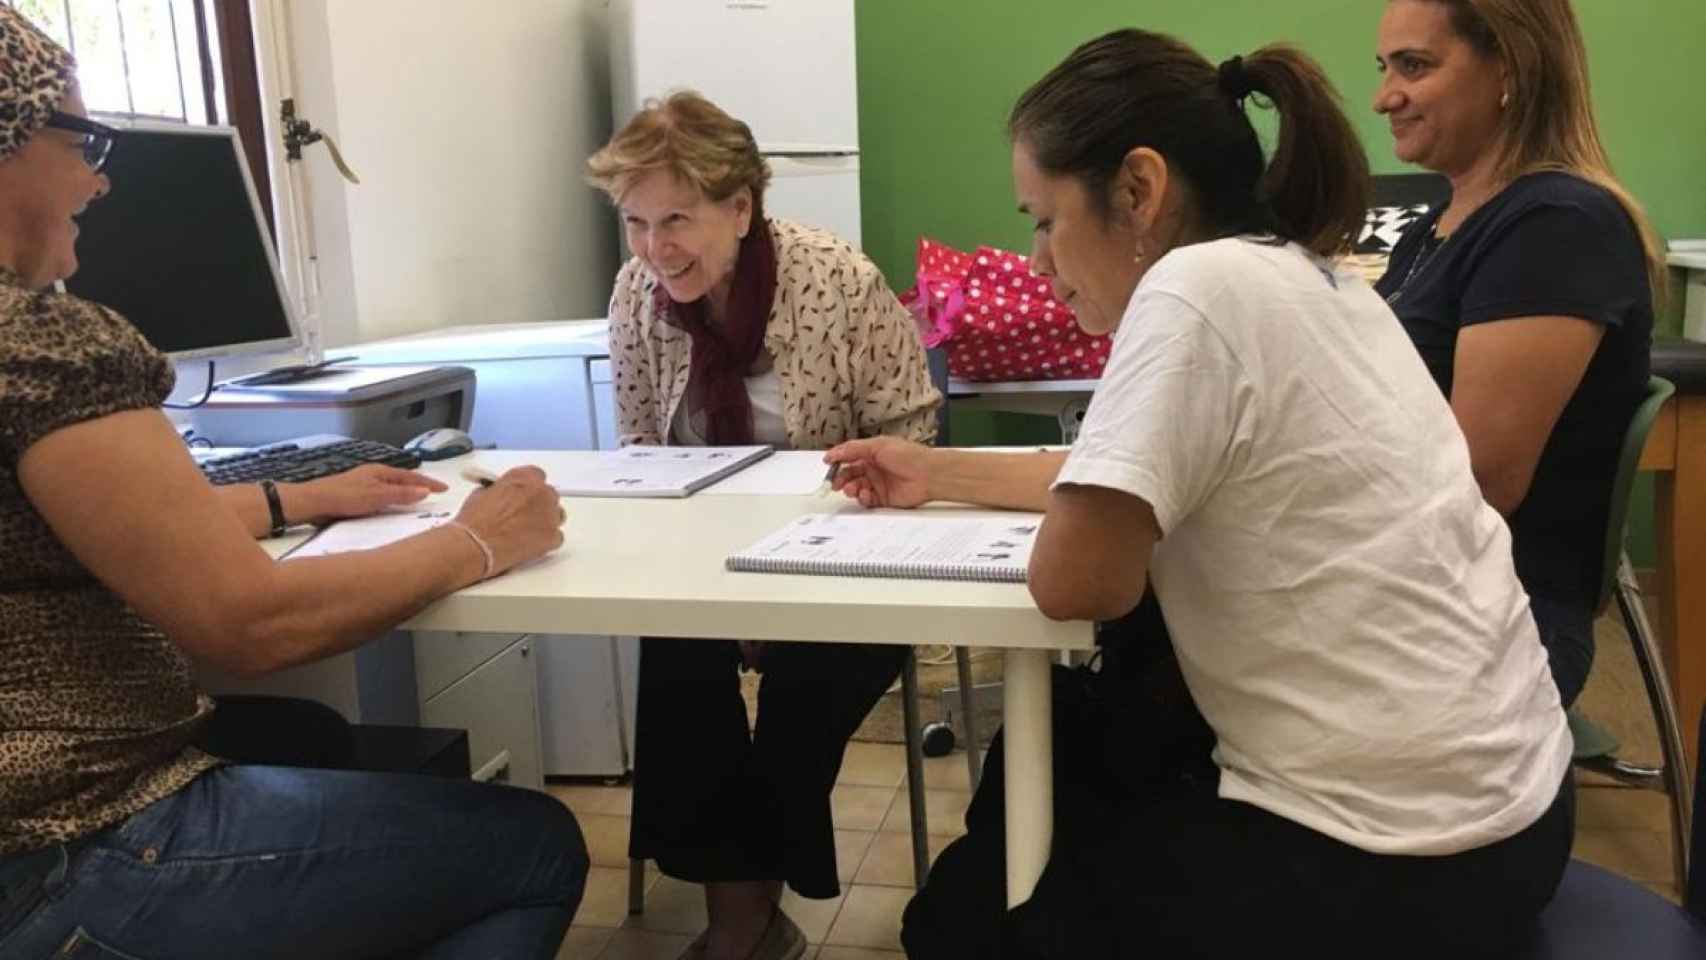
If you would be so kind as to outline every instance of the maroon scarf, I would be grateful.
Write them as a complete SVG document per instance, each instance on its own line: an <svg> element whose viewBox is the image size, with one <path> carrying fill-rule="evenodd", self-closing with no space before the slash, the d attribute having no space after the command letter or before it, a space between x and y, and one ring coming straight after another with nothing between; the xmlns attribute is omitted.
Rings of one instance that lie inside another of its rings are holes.
<svg viewBox="0 0 1706 960"><path fill-rule="evenodd" d="M687 304L671 301L661 281L656 288L660 313L665 321L689 334L691 341L690 377L685 401L690 412L702 410L706 416L706 440L712 446L740 445L752 443L754 427L750 402L744 380L761 351L777 285L776 254L772 234L764 217L760 198L754 197L751 228L740 242L723 326L710 324L705 297Z"/></svg>

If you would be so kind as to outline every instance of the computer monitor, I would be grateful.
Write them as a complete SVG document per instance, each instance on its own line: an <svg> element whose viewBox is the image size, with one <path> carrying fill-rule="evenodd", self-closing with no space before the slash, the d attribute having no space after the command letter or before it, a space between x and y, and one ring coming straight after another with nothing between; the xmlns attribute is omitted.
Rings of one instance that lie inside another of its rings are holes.
<svg viewBox="0 0 1706 960"><path fill-rule="evenodd" d="M111 307L132 322L155 347L179 360L294 350L302 345L301 331L293 303L284 286L272 240L234 128L141 121L107 121L122 130L105 169L113 187L107 196L93 201L79 218L78 269L64 284L75 295Z"/></svg>

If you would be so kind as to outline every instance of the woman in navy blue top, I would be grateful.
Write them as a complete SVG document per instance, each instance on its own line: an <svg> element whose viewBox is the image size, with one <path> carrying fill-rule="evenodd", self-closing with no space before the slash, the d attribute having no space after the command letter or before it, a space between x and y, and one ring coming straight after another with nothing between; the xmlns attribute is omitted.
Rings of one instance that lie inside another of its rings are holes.
<svg viewBox="0 0 1706 960"><path fill-rule="evenodd" d="M1373 107L1389 118L1398 158L1444 174L1453 186L1450 201L1407 229L1377 287L1397 314L1450 403L1469 444L1473 468L1486 500L1506 516L1513 534L1513 551L1565 705L1575 701L1594 658L1592 622L1598 597L1610 496L1623 434L1646 389L1653 314L1665 277L1659 242L1639 206L1614 179L1591 113L1585 49L1569 0L1390 0L1381 23L1377 61L1384 76Z"/></svg>

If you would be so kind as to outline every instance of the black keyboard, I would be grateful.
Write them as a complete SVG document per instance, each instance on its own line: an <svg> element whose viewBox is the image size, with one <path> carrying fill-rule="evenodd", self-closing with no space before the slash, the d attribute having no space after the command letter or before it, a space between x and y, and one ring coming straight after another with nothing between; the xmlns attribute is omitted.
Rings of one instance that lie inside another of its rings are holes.
<svg viewBox="0 0 1706 960"><path fill-rule="evenodd" d="M259 482L268 479L278 482L301 482L340 473L368 463L375 463L409 469L417 468L422 461L416 454L385 443L355 439L315 438L307 442L287 442L206 460L199 464L207 479L215 485Z"/></svg>

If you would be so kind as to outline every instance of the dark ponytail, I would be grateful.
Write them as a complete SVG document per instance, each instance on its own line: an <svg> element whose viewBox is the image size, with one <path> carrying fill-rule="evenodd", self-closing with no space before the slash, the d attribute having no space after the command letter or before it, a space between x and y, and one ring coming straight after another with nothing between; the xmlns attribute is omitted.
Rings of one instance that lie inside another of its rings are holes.
<svg viewBox="0 0 1706 960"><path fill-rule="evenodd" d="M1327 257L1347 250L1363 223L1369 195L1368 161L1321 68L1296 48L1277 44L1215 67L1185 44L1164 35L1127 28L1083 44L1020 97L1009 118L1009 137L1026 145L1043 171L1080 177L1103 213L1111 212L1109 187L1129 151L1144 145L1158 152L1193 191L1199 223L1216 236L1268 231ZM1255 94L1279 112L1279 138L1271 164L1265 164L1258 136L1245 111L1246 99Z"/></svg>
<svg viewBox="0 0 1706 960"><path fill-rule="evenodd" d="M1279 139L1260 186L1280 234L1324 256L1346 251L1362 227L1370 200L1370 176L1367 158L1350 123L1340 107L1338 94L1315 60L1288 44L1263 47L1243 62L1255 89L1279 113Z"/></svg>

